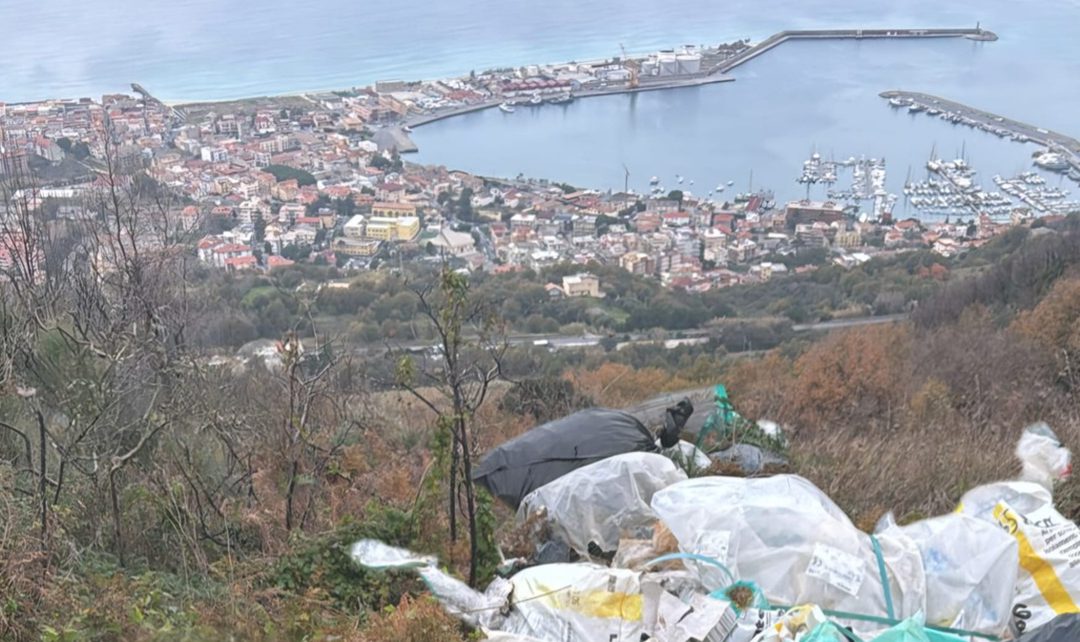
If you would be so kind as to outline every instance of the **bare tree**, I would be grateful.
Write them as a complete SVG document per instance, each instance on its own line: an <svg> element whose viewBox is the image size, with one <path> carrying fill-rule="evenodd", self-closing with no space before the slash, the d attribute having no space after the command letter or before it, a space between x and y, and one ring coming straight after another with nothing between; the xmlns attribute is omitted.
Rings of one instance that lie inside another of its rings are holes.
<svg viewBox="0 0 1080 642"><path fill-rule="evenodd" d="M397 370L397 383L436 414L439 426L449 430L451 437L449 471L449 516L452 541L457 539L457 515L460 509L459 491L464 490L464 514L469 532L470 560L469 582L474 585L478 579L480 536L478 532L477 495L472 475L476 444L473 433L475 413L487 400L491 384L499 378L500 363L508 344L487 303L471 294L466 277L444 265L435 283L412 289L419 302L419 312L436 331L438 356L437 363L418 366L410 356L400 357Z"/></svg>
<svg viewBox="0 0 1080 642"><path fill-rule="evenodd" d="M176 394L187 367L185 331L188 321L188 278L192 260L173 218L173 202L142 175L125 170L105 130L106 159L94 186L85 193L78 215L69 219L49 219L40 207L37 187L28 175L11 176L1 192L4 216L0 224L0 243L7 261L0 275L0 286L5 290L2 331L5 358L0 365L0 380L22 393L24 421L5 422L9 433L38 433L36 461L28 464L42 502L42 539L47 535L47 489L52 488L52 503L59 501L67 474L77 472L106 493L111 514L113 548L122 564L126 560L121 501L124 473L183 413L176 410L184 403Z"/></svg>

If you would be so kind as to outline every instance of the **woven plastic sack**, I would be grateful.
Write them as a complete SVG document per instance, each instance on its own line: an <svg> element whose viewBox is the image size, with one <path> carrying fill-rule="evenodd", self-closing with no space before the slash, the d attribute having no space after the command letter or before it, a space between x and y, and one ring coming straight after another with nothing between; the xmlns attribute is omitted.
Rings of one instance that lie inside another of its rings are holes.
<svg viewBox="0 0 1080 642"><path fill-rule="evenodd" d="M715 558L731 569L736 578L754 581L773 605L816 604L825 609L877 616L908 617L925 609L925 582L921 556L914 542L894 527L878 535L880 562L871 537L859 531L828 497L806 479L790 474L754 479L722 477L697 478L675 484L654 494L652 506L657 515L675 535L682 550ZM710 590L728 584L719 569L687 562L700 573L704 586ZM882 583L882 565L888 579ZM859 627L878 631L882 627Z"/></svg>
<svg viewBox="0 0 1080 642"><path fill-rule="evenodd" d="M525 569L511 578L513 588L510 613L498 628L506 633L562 642L592 642L600 640L639 640L643 629L643 603L639 573L623 569L614 569L586 563L571 564L550 564Z"/></svg>
<svg viewBox="0 0 1080 642"><path fill-rule="evenodd" d="M1019 565L1009 626L1014 637L1043 625L1060 615L1080 612L1080 528L1057 511L1053 505L1052 486L1071 475L1071 454L1047 425L1040 423L1027 427L1019 440L1015 453L1024 467L1020 480L989 483L971 490L962 497L958 512L978 518L1003 528L1017 543Z"/></svg>

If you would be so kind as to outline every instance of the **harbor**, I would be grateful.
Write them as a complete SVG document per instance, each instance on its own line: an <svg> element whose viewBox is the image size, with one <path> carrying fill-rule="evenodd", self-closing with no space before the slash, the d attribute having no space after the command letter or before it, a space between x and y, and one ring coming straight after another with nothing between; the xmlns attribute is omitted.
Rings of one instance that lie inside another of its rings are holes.
<svg viewBox="0 0 1080 642"><path fill-rule="evenodd" d="M976 41L995 41L997 34L977 26L973 28L937 29L834 29L781 31L753 45L743 40L711 46L686 45L642 55L630 55L620 44L619 55L603 60L524 66L517 69L491 70L465 77L422 83L378 83L375 90L400 102L399 115L385 126L389 133L379 137L380 144L401 152L417 152L418 148L409 135L411 129L449 118L488 109L500 108L509 116L519 107L536 107L546 104L565 104L577 99L671 89L697 87L736 80L729 72L787 42L811 40L875 40L963 38Z"/></svg>

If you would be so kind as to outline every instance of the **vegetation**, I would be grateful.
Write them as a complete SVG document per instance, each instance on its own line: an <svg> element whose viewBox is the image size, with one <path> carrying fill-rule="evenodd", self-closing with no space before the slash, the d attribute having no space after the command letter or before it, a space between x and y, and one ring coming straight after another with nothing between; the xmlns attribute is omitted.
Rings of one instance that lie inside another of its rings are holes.
<svg viewBox="0 0 1080 642"><path fill-rule="evenodd" d="M272 175L279 181L291 180L295 179L301 187L306 186L315 185L317 181L311 173L301 169L283 165L268 165L262 170Z"/></svg>
<svg viewBox="0 0 1080 642"><path fill-rule="evenodd" d="M373 572L353 564L348 546L366 536L436 556L448 571L481 586L495 569L497 533L514 517L471 484L471 466L482 453L536 424L592 404L622 408L661 393L725 382L741 415L784 423L794 471L813 480L866 529L887 509L905 520L950 511L965 489L1012 473L1012 447L1022 425L1045 419L1073 446L1080 437L1080 324L1080 233L1075 222L1010 234L957 261L917 252L876 260L851 270L827 267L762 284L695 295L661 289L657 284L604 266L588 266L605 283L603 299L552 299L542 285L581 268L559 265L544 272L466 279L446 265L403 274L380 273L358 278L342 289L315 286L342 277L336 268L300 265L268 275L213 275L197 265L164 193L146 181L128 181L107 161L102 187L83 204L94 215L61 223L34 214L15 180L0 186L6 216L0 240L19 239L14 263L0 273L0 640L463 640L476 638L434 604L412 574ZM603 330L604 345L590 351L549 353L542 345L508 346L507 333L532 328L569 333ZM913 309L913 318L814 337L792 334L793 321ZM415 338L438 349L357 352L350 338L376 343L387 337ZM669 349L645 340L700 327L702 343ZM1080 517L1078 482L1069 482L1055 496L1063 513ZM259 337L272 340L244 347L236 361L212 358L216 347L237 346ZM632 331L640 342L623 345Z"/></svg>

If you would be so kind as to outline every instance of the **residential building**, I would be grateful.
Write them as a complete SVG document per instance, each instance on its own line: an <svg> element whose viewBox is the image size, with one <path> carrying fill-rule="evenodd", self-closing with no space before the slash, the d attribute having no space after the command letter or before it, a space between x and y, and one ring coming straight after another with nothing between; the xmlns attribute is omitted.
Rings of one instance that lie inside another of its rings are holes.
<svg viewBox="0 0 1080 642"><path fill-rule="evenodd" d="M415 205L409 203L395 202L376 202L372 204L371 213L372 217L392 218L409 217L413 217L417 216L417 209Z"/></svg>
<svg viewBox="0 0 1080 642"><path fill-rule="evenodd" d="M562 280L563 286L563 290L568 297L591 297L596 298L601 297L599 277L588 273L580 273L575 275L564 276Z"/></svg>
<svg viewBox="0 0 1080 642"><path fill-rule="evenodd" d="M474 251L475 246L475 242L472 235L468 233L460 232L445 228L441 228L437 236L429 242L440 251L446 254L454 256L460 256Z"/></svg>

